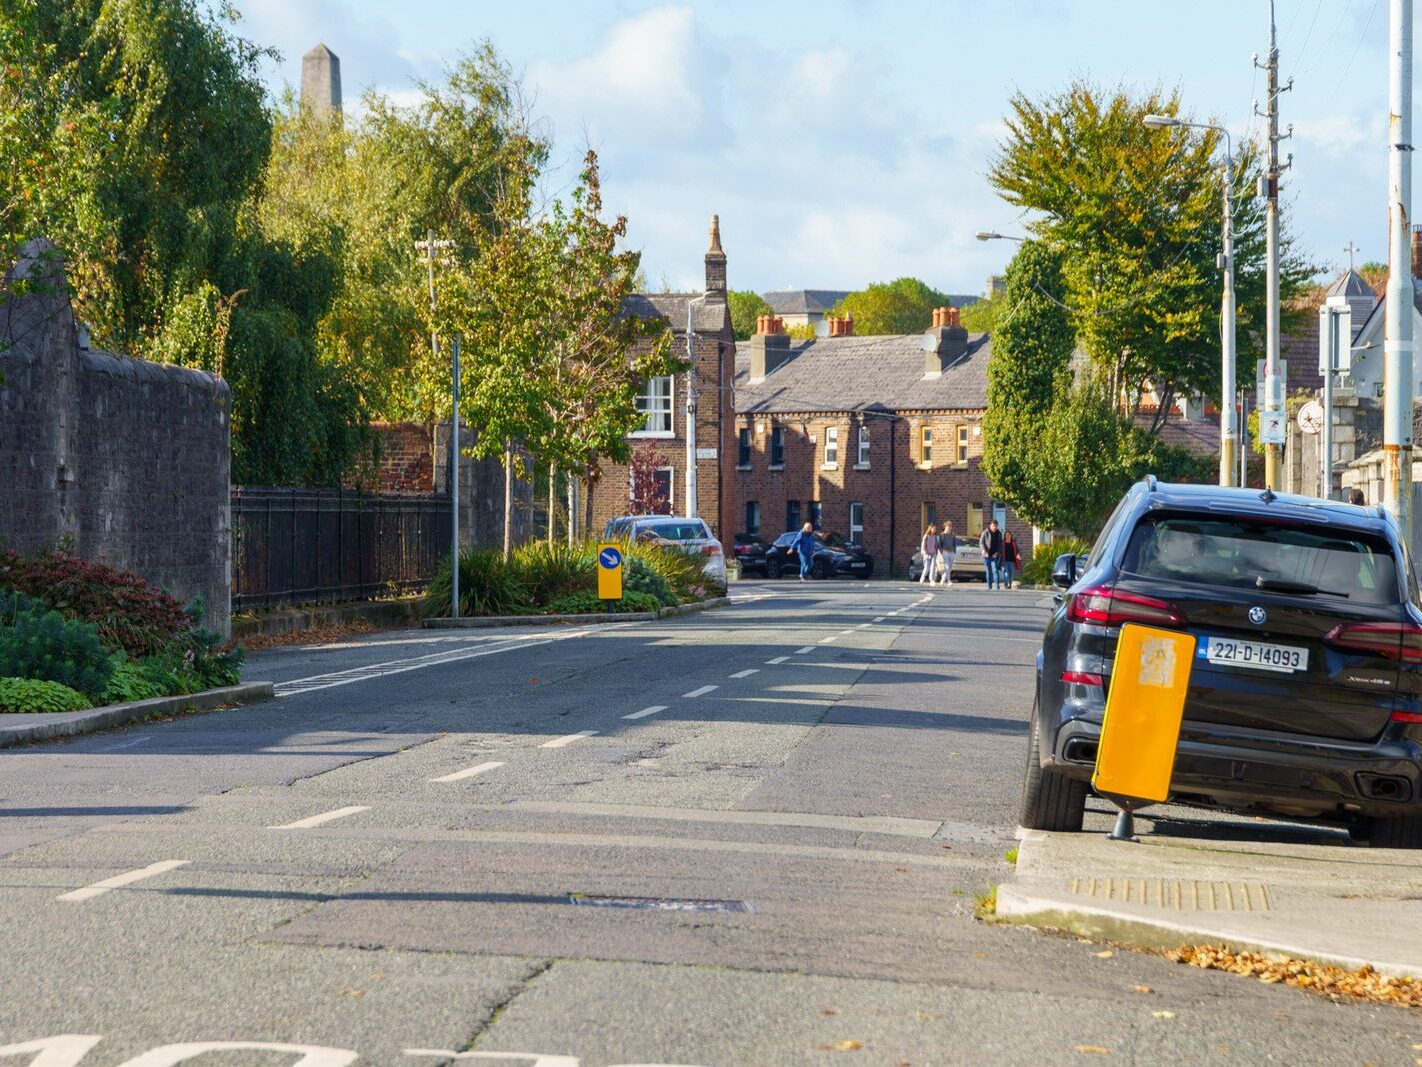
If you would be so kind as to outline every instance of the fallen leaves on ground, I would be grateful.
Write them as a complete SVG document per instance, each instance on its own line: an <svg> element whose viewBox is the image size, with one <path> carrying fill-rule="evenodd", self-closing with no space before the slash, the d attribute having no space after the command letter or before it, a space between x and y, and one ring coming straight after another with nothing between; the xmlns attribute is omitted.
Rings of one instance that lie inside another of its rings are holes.
<svg viewBox="0 0 1422 1067"><path fill-rule="evenodd" d="M1079 1054L1104 1055L1109 1055L1113 1054L1113 1050L1109 1047L1086 1044L1081 1044L1074 1047L1073 1051Z"/></svg>
<svg viewBox="0 0 1422 1067"><path fill-rule="evenodd" d="M1234 953L1223 946L1186 946L1164 953L1165 957L1176 962L1205 969L1219 970L1256 979L1267 984L1284 984L1314 992L1334 1000L1367 1000L1413 1007L1422 1007L1422 980L1380 974L1368 965L1354 972L1334 966L1294 959L1274 960L1254 953Z"/></svg>
<svg viewBox="0 0 1422 1067"><path fill-rule="evenodd" d="M818 1050L825 1051L856 1051L864 1048L864 1042L857 1040L843 1040L838 1042L826 1043L821 1043L816 1046Z"/></svg>
<svg viewBox="0 0 1422 1067"><path fill-rule="evenodd" d="M376 632L383 628L363 620L355 620L346 624L296 631L280 634L245 637L234 642L249 652L285 646L327 644L345 640L351 637Z"/></svg>
<svg viewBox="0 0 1422 1067"><path fill-rule="evenodd" d="M1103 959L1113 958L1114 952L1110 950L1104 950L1093 954L1098 958Z"/></svg>
<svg viewBox="0 0 1422 1067"><path fill-rule="evenodd" d="M1153 995L1155 991L1152 987L1142 984L1133 984L1129 987L1134 991L1143 994Z"/></svg>

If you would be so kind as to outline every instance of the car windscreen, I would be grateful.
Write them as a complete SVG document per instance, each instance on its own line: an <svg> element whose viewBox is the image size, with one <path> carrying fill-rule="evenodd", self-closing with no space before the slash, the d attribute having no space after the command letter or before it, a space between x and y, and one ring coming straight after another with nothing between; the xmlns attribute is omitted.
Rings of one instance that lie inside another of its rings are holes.
<svg viewBox="0 0 1422 1067"><path fill-rule="evenodd" d="M1384 539L1361 532L1237 519L1171 516L1145 519L1132 533L1123 564L1124 571L1143 578L1245 589L1270 589L1373 605L1400 603L1402 598L1393 551Z"/></svg>
<svg viewBox="0 0 1422 1067"><path fill-rule="evenodd" d="M684 521L649 523L638 527L638 534L650 533L662 539L672 541L688 541L709 539L710 535L708 530L702 522Z"/></svg>

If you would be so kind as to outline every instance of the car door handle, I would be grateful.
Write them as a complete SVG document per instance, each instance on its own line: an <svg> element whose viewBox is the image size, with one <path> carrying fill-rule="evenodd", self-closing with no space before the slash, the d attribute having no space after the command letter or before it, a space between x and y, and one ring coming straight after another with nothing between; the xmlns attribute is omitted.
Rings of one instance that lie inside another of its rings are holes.
<svg viewBox="0 0 1422 1067"><path fill-rule="evenodd" d="M1053 602L1055 606L1060 606L1063 602L1065 598L1064 594L1060 593L1053 594Z"/></svg>

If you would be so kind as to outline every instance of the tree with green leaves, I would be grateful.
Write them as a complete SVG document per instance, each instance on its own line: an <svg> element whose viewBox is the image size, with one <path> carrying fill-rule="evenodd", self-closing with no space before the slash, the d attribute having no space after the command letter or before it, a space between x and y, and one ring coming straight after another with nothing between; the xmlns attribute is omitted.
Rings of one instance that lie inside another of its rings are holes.
<svg viewBox="0 0 1422 1067"><path fill-rule="evenodd" d="M1023 243L1008 269L1006 290L1000 298L1003 309L998 327L991 337L991 356L987 369L987 407L983 422L984 438L983 471L989 480L994 499L1007 503L1018 515L1034 525L1050 528L1060 524L1054 497L1055 479L1042 478L1043 427L1056 405L1071 389L1070 361L1077 337L1070 313L1059 303L1063 288L1061 254L1051 246L1034 240ZM1073 453L1049 457L1058 466L1074 464L1078 457Z"/></svg>
<svg viewBox="0 0 1422 1067"><path fill-rule="evenodd" d="M727 301L731 317L733 333L736 340L746 340L755 334L757 317L773 315L773 307L758 294L752 291L728 290Z"/></svg>
<svg viewBox="0 0 1422 1067"><path fill-rule="evenodd" d="M950 303L948 296L930 287L918 279L905 277L886 283L874 283L859 291L851 293L836 305L830 314L853 317L855 333L861 335L918 333L927 330L931 326L933 309Z"/></svg>
<svg viewBox="0 0 1422 1067"><path fill-rule="evenodd" d="M1080 81L1063 92L1035 102L1020 93L1012 99L1006 135L989 170L989 180L1008 203L1029 213L1031 234L1062 249L1063 299L1074 311L1078 339L1118 409L1132 422L1144 411L1150 433L1158 431L1177 396L1212 395L1218 389L1219 338L1221 186L1220 137L1215 130L1182 127L1162 132L1143 125L1146 114L1181 115L1180 94L1154 91L1138 97L1123 89L1106 92ZM1263 343L1265 252L1263 205L1253 192L1260 165L1256 146L1245 144L1235 160L1234 248L1241 383ZM1280 291L1286 302L1312 273L1284 236Z"/></svg>

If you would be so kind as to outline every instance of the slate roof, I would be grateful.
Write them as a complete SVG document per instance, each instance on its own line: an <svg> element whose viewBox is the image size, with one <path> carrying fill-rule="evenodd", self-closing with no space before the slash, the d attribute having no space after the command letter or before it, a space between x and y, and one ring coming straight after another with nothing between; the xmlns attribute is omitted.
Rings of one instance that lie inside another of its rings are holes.
<svg viewBox="0 0 1422 1067"><path fill-rule="evenodd" d="M632 314L645 318L661 318L667 321L675 333L685 333L688 302L702 298L702 293L681 293L634 294L624 301L623 310L625 314ZM728 308L724 301L703 301L692 306L693 326L698 333L716 333L728 325Z"/></svg>
<svg viewBox="0 0 1422 1067"><path fill-rule="evenodd" d="M1220 432L1218 423L1207 418L1189 420L1172 415L1158 429L1158 438L1165 444L1181 448L1197 456L1206 457L1217 457L1220 449ZM1148 415L1142 415L1137 420L1142 429L1148 429L1151 420Z"/></svg>
<svg viewBox="0 0 1422 1067"><path fill-rule="evenodd" d="M1341 296L1346 298L1351 310L1352 331L1355 339L1378 302L1377 296L1363 278L1351 269L1339 276L1327 289L1326 297Z"/></svg>
<svg viewBox="0 0 1422 1067"><path fill-rule="evenodd" d="M981 410L986 409L987 363L991 353L988 334L970 334L967 355L936 378L924 378L923 334L819 338L791 344L789 358L757 384L749 381L750 354L746 345L739 346L735 382L735 407L738 414L832 412L867 409L896 411Z"/></svg>
<svg viewBox="0 0 1422 1067"><path fill-rule="evenodd" d="M771 306L773 312L778 315L791 314L825 314L850 293L847 291L817 289L802 289L761 293L763 299Z"/></svg>

